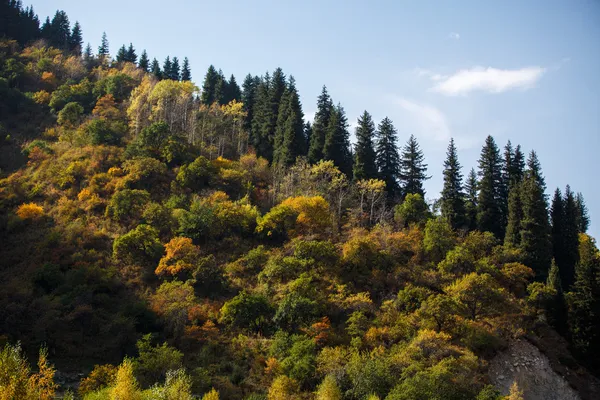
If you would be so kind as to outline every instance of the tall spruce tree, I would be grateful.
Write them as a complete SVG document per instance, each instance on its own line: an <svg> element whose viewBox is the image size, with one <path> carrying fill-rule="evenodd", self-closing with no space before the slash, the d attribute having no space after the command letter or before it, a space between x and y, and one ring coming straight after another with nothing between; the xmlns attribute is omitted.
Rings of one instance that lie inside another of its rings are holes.
<svg viewBox="0 0 600 400"><path fill-rule="evenodd" d="M544 191L536 174L535 171L528 170L521 186L521 198L523 210L523 219L521 225L521 241L520 245L525 255L525 264L533 269L537 281L545 281L548 275L552 257L552 243L550 237L550 227L549 227L547 206ZM542 171L538 171L540 177Z"/></svg>
<svg viewBox="0 0 600 400"><path fill-rule="evenodd" d="M502 177L501 184L499 188L500 197L501 201L501 210L502 220L503 226L506 226L508 217L508 209L509 193L511 181L511 177L510 177L513 166L515 154L512 145L511 141L509 140L504 148L504 154L502 168Z"/></svg>
<svg viewBox="0 0 600 400"><path fill-rule="evenodd" d="M465 204L465 211L468 228L471 231L477 229L478 195L478 186L477 175L474 168L472 168L469 173L466 180L465 185L465 191L466 195Z"/></svg>
<svg viewBox="0 0 600 400"><path fill-rule="evenodd" d="M241 90L236 80L234 75L232 74L227 82L225 87L223 103L226 104L234 100L240 102L242 97Z"/></svg>
<svg viewBox="0 0 600 400"><path fill-rule="evenodd" d="M274 149L273 164L284 167L290 166L296 161L296 157L304 154L304 135L303 131L304 127L303 116L304 116L295 84L294 78L290 76L288 85L281 99L281 104L278 117L274 142Z"/></svg>
<svg viewBox="0 0 600 400"><path fill-rule="evenodd" d="M69 39L69 49L74 55L81 56L83 48L83 42L82 31L81 26L78 21L76 21L71 32Z"/></svg>
<svg viewBox="0 0 600 400"><path fill-rule="evenodd" d="M217 95L218 85L219 87L221 78L220 78L219 74L213 65L210 65L205 76L202 88L201 97L201 103L209 107L215 102L219 102L220 98Z"/></svg>
<svg viewBox="0 0 600 400"><path fill-rule="evenodd" d="M556 188L552 201L550 211L551 234L554 260L559 269L564 264L564 244L563 240L565 219L565 211L562 193L560 189Z"/></svg>
<svg viewBox="0 0 600 400"><path fill-rule="evenodd" d="M50 24L49 35L48 39L51 46L63 50L70 50L70 25L68 17L65 11L57 10Z"/></svg>
<svg viewBox="0 0 600 400"><path fill-rule="evenodd" d="M310 121L306 121L304 127L303 133L304 139L303 154L306 155L308 154L309 145L311 136L312 136L312 125Z"/></svg>
<svg viewBox="0 0 600 400"><path fill-rule="evenodd" d="M181 71L181 81L191 81L191 72L188 58L184 56L184 58Z"/></svg>
<svg viewBox="0 0 600 400"><path fill-rule="evenodd" d="M479 161L478 204L478 211L477 215L478 225L478 229L483 232L487 231L492 233L498 238L504 238L505 233L502 221L502 199L501 195L502 179L502 160L497 146L492 136L488 136L482 149Z"/></svg>
<svg viewBox="0 0 600 400"><path fill-rule="evenodd" d="M103 32L101 41L101 45L98 48L98 55L101 60L102 60L109 56L109 43L107 37L106 32Z"/></svg>
<svg viewBox="0 0 600 400"><path fill-rule="evenodd" d="M257 155L266 158L271 155L272 147L268 135L272 118L272 114L273 110L271 106L271 77L268 71L262 78L257 88L252 124L251 134L251 138Z"/></svg>
<svg viewBox="0 0 600 400"><path fill-rule="evenodd" d="M521 182L523 178L525 171L525 157L521 149L521 145L517 145L515 149L509 172L509 189L511 184Z"/></svg>
<svg viewBox="0 0 600 400"><path fill-rule="evenodd" d="M317 100L317 111L316 111L312 127L312 132L309 145L308 158L309 162L314 164L323 159L323 152L325 141L326 132L329 125L329 121L334 107L332 100L327 90L326 86L323 86L322 91Z"/></svg>
<svg viewBox="0 0 600 400"><path fill-rule="evenodd" d="M546 187L545 179L541 171L541 165L537 156L537 154L533 149L528 156L527 163L527 169L526 173L535 178L538 184L542 189L545 193Z"/></svg>
<svg viewBox="0 0 600 400"><path fill-rule="evenodd" d="M467 227L465 204L465 196L463 191L461 167L458 158L457 151L453 137L448 146L447 153L447 157L444 163L443 182L444 182L441 194L441 211L442 217L448 221L453 229L462 229Z"/></svg>
<svg viewBox="0 0 600 400"><path fill-rule="evenodd" d="M400 174L399 176L401 184L403 198L408 194L420 194L424 199L425 193L423 186L424 181L432 178L426 174L427 168L427 164L424 163L424 155L418 144L414 135L411 135L403 149L400 160Z"/></svg>
<svg viewBox="0 0 600 400"><path fill-rule="evenodd" d="M401 195L398 180L400 172L400 157L397 142L397 132L391 120L386 116L378 126L376 134L376 164L380 178L386 183L386 190L390 199L394 199Z"/></svg>
<svg viewBox="0 0 600 400"><path fill-rule="evenodd" d="M116 61L119 62L125 62L127 59L127 50L124 44L119 49L116 55Z"/></svg>
<svg viewBox="0 0 600 400"><path fill-rule="evenodd" d="M160 65L157 59L155 58L153 58L151 66L150 71L158 80L162 79L162 72L160 68Z"/></svg>
<svg viewBox="0 0 600 400"><path fill-rule="evenodd" d="M368 179L373 179L378 177L376 162L376 156L374 147L375 129L375 125L370 114L366 111L357 120L357 126L355 130L355 134L357 142L355 146L354 156L353 175L355 180Z"/></svg>
<svg viewBox="0 0 600 400"><path fill-rule="evenodd" d="M178 57L173 57L172 63L171 66L170 79L177 81L179 81L181 77L180 72L180 68L179 61Z"/></svg>
<svg viewBox="0 0 600 400"><path fill-rule="evenodd" d="M141 54L138 64L138 67L143 70L143 71L148 72L150 66L149 61L149 59L146 50L144 49Z"/></svg>
<svg viewBox="0 0 600 400"><path fill-rule="evenodd" d="M579 260L579 229L577 220L578 216L578 209L574 193L571 191L570 186L567 185L565 192L563 204L564 204L564 209L562 225L562 249L563 253L561 259L562 264L558 263L561 273L561 280L565 291L569 291L575 280L575 268Z"/></svg>
<svg viewBox="0 0 600 400"><path fill-rule="evenodd" d="M333 161L340 171L350 177L352 173L352 157L349 138L348 123L345 111L339 103L331 114L326 132L323 150L323 159Z"/></svg>
<svg viewBox="0 0 600 400"><path fill-rule="evenodd" d="M242 96L243 108L246 113L246 117L244 122L244 126L245 130L250 132L253 118L254 114L254 107L256 102L257 90L260 83L260 78L256 76L253 77L250 73L245 78L242 87ZM252 138L249 139L252 141Z"/></svg>
<svg viewBox="0 0 600 400"><path fill-rule="evenodd" d="M505 246L519 248L521 241L521 237L523 217L523 207L521 199L521 182L513 182L509 193L508 210L508 214L506 230L504 241Z"/></svg>
<svg viewBox="0 0 600 400"><path fill-rule="evenodd" d="M127 49L126 57L126 61L128 62L135 63L133 64L137 63L137 55L134 47L131 42L130 43Z"/></svg>
<svg viewBox="0 0 600 400"><path fill-rule="evenodd" d="M164 61L163 63L162 72L162 78L165 79L171 79L172 67L172 63L170 57L171 56L167 56Z"/></svg>
<svg viewBox="0 0 600 400"><path fill-rule="evenodd" d="M563 335L567 333L567 310L565 301L564 292L560 276L560 271L556 263L553 259L546 284L549 288L553 289L555 293L548 305L548 321L559 333Z"/></svg>
<svg viewBox="0 0 600 400"><path fill-rule="evenodd" d="M587 208L585 201L581 192L578 192L576 198L576 203L578 211L577 222L578 227L580 233L586 233L590 224L590 220Z"/></svg>

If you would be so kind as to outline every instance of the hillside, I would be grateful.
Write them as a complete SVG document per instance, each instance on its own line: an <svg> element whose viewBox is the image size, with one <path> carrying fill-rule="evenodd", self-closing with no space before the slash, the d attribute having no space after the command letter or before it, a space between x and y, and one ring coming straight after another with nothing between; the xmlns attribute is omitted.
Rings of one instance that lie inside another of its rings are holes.
<svg viewBox="0 0 600 400"><path fill-rule="evenodd" d="M597 398L600 342L600 255L594 239L586 233L589 221L583 195L567 187L550 198L536 153L508 143L501 152L492 136L487 136L477 168L464 177L454 141L449 142L444 172L444 190L429 203L422 183L429 178L425 157L414 135L402 147L392 121L386 118L376 124L367 111L358 119L357 142L351 147L346 114L323 87L313 123L305 121L294 79L279 69L260 77L248 74L241 87L211 65L200 88L191 81L190 65L173 57L160 64L124 45L113 59L105 36L98 52L83 48L81 25L71 26L63 10L41 25L33 11L12 0L0 0L0 346L0 399L231 399L389 399L520 399L519 379L498 383L498 367L520 342L543 369L546 379L570 394L574 388L582 399Z"/></svg>

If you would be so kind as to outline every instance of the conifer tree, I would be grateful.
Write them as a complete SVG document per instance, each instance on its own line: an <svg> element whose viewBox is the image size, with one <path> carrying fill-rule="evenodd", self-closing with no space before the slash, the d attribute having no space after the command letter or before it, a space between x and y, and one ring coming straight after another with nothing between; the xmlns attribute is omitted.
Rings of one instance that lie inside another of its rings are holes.
<svg viewBox="0 0 600 400"><path fill-rule="evenodd" d="M165 79L172 79L172 64L171 60L169 56L167 56L163 63L162 72L162 78Z"/></svg>
<svg viewBox="0 0 600 400"><path fill-rule="evenodd" d="M502 183L502 160L500 156L498 148L492 136L488 136L482 149L479 161L479 175L480 179L478 183L478 210L477 215L478 225L478 229L483 232L487 231L492 233L498 238L503 238L505 233L502 221L501 189Z"/></svg>
<svg viewBox="0 0 600 400"><path fill-rule="evenodd" d="M444 182L441 194L441 214L450 224L453 229L461 229L467 226L465 204L465 196L463 191L461 167L458 159L456 146L452 138L447 149L447 157L444 163Z"/></svg>
<svg viewBox="0 0 600 400"><path fill-rule="evenodd" d="M48 16L46 18L40 29L40 37L49 41L51 36L51 30L52 30L51 26L51 22ZM0 25L1 28L3 26L1 25Z"/></svg>
<svg viewBox="0 0 600 400"><path fill-rule="evenodd" d="M116 55L116 61L119 62L123 62L127 60L127 50L125 46L126 45L122 45L121 49L120 47Z"/></svg>
<svg viewBox="0 0 600 400"><path fill-rule="evenodd" d="M323 86L322 91L317 101L317 111L316 111L312 127L312 132L309 145L308 159L310 163L318 163L323 157L323 152L325 141L326 130L329 125L329 121L334 107L332 100L328 93L326 86Z"/></svg>
<svg viewBox="0 0 600 400"><path fill-rule="evenodd" d="M577 223L578 227L580 233L586 233L590 224L590 220L587 208L582 193L578 191L576 198L576 203L578 211L577 219Z"/></svg>
<svg viewBox="0 0 600 400"><path fill-rule="evenodd" d="M273 164L286 167L292 165L296 160L297 156L302 155L304 148L304 135L303 131L304 127L303 116L304 116L295 84L294 78L290 77L288 85L281 99L281 104L278 117L275 136Z"/></svg>
<svg viewBox="0 0 600 400"><path fill-rule="evenodd" d="M269 102L270 111L265 113L264 115L269 117L264 121L260 135L261 137L261 147L262 151L261 155L269 161L273 161L275 134L276 127L283 95L287 87L286 77L281 68L277 68L273 73L270 86L269 87Z"/></svg>
<svg viewBox="0 0 600 400"><path fill-rule="evenodd" d="M504 149L504 157L502 167L502 176L501 183L499 189L500 196L501 202L501 214L502 222L503 226L506 226L508 217L508 210L509 192L511 180L510 175L511 171L513 168L514 158L515 156L511 141L509 140L506 145Z"/></svg>
<svg viewBox="0 0 600 400"><path fill-rule="evenodd" d="M143 70L143 71L148 72L150 66L148 56L146 51L145 49L143 50L138 63L138 67Z"/></svg>
<svg viewBox="0 0 600 400"><path fill-rule="evenodd" d="M535 178L538 184L542 189L544 193L546 189L545 179L541 171L541 165L537 156L537 154L533 149L528 156L527 163L527 171L526 173Z"/></svg>
<svg viewBox="0 0 600 400"><path fill-rule="evenodd" d="M375 125L370 114L366 111L358 119L358 124L355 131L355 134L357 142L355 146L353 172L354 180L370 179L374 179L378 176L376 164L376 156L374 147Z"/></svg>
<svg viewBox="0 0 600 400"><path fill-rule="evenodd" d="M331 114L326 132L323 150L323 159L333 161L336 166L347 176L351 176L352 172L352 156L350 150L350 146L347 117L341 104L338 104Z"/></svg>
<svg viewBox="0 0 600 400"><path fill-rule="evenodd" d="M78 21L76 21L71 32L69 39L69 50L74 54L81 57L83 46L83 40L81 27Z"/></svg>
<svg viewBox="0 0 600 400"><path fill-rule="evenodd" d="M47 32L49 33L48 41L49 40L51 46L55 47L62 50L70 50L70 25L67 13L61 10L57 10L53 19L50 24L50 28Z"/></svg>
<svg viewBox="0 0 600 400"><path fill-rule="evenodd" d="M217 71L213 65L210 65L204 79L201 96L201 103L205 105L210 107L214 102L218 102L220 100L217 96L217 88L220 83L220 77Z"/></svg>
<svg viewBox="0 0 600 400"><path fill-rule="evenodd" d="M189 64L189 60L186 56L183 61L183 63L181 71L181 80L184 81L190 81L191 79L191 72Z"/></svg>
<svg viewBox="0 0 600 400"><path fill-rule="evenodd" d="M517 182L511 183L511 188L509 194L507 223L504 243L506 246L518 248L520 244L523 218L523 208L521 200L521 183Z"/></svg>
<svg viewBox="0 0 600 400"><path fill-rule="evenodd" d="M177 81L179 81L181 77L180 74L180 68L179 61L177 57L173 57L173 58L171 66L170 79Z"/></svg>
<svg viewBox="0 0 600 400"><path fill-rule="evenodd" d="M134 65L137 61L137 55L133 46L132 43L130 43L126 53L126 61L129 62L134 63Z"/></svg>
<svg viewBox="0 0 600 400"><path fill-rule="evenodd" d="M521 185L521 198L523 210L523 220L521 224L521 241L520 245L525 255L525 264L532 268L538 281L543 281L547 278L552 258L552 244L550 238L550 231L546 201L543 189L538 178L541 176L541 170L536 177L536 172L529 170Z"/></svg>
<svg viewBox="0 0 600 400"><path fill-rule="evenodd" d="M564 234L565 214L565 208L562 194L559 188L556 188L552 201L550 210L551 232L553 252L553 257L557 267L562 269L565 264L565 248L563 238Z"/></svg>
<svg viewBox="0 0 600 400"><path fill-rule="evenodd" d="M107 37L106 32L103 32L101 42L101 44L98 49L98 54L99 58L103 59L109 56L109 43Z"/></svg>
<svg viewBox="0 0 600 400"><path fill-rule="evenodd" d="M160 65L157 59L155 58L153 58L151 66L150 71L158 80L162 79L162 72L160 68Z"/></svg>
<svg viewBox="0 0 600 400"><path fill-rule="evenodd" d="M304 126L303 135L304 133L304 139L303 154L306 155L308 154L308 150L311 136L312 136L312 125L310 121L307 121Z"/></svg>
<svg viewBox="0 0 600 400"><path fill-rule="evenodd" d="M90 69L92 67L94 60L94 54L93 54L91 45L88 43L83 53L83 61L86 67L86 68Z"/></svg>
<svg viewBox="0 0 600 400"><path fill-rule="evenodd" d="M224 94L223 103L226 104L234 100L240 102L242 97L241 90L236 80L234 75L232 74L226 84L224 88Z"/></svg>
<svg viewBox="0 0 600 400"><path fill-rule="evenodd" d="M398 179L400 172L400 158L397 143L397 132L391 120L386 116L378 126L376 134L376 164L380 179L386 183L386 190L390 199L394 199L401 194Z"/></svg>
<svg viewBox="0 0 600 400"><path fill-rule="evenodd" d="M560 334L565 334L567 329L567 311L564 293L561 281L559 268L554 259L553 258L546 285L556 293L551 300L549 306L549 322Z"/></svg>
<svg viewBox="0 0 600 400"><path fill-rule="evenodd" d="M257 155L266 158L272 155L272 142L270 143L269 133L273 110L271 103L271 78L270 73L266 72L257 88L256 97L256 101L254 107L254 113L252 122L251 137Z"/></svg>
<svg viewBox="0 0 600 400"><path fill-rule="evenodd" d="M254 114L254 107L256 102L257 90L260 83L260 78L256 76L254 77L249 73L245 78L242 87L242 99L244 111L246 112L246 118L244 123L244 127L246 131L250 131Z"/></svg>
<svg viewBox="0 0 600 400"><path fill-rule="evenodd" d="M509 172L509 188L512 183L518 183L522 181L524 175L525 169L525 158L520 145L517 145L515 149Z"/></svg>
<svg viewBox="0 0 600 400"><path fill-rule="evenodd" d="M562 234L560 239L562 242L562 259L558 266L561 272L561 281L565 291L569 291L575 279L575 269L576 265L579 261L579 229L577 220L579 211L576 203L575 196L567 184L564 197L564 209L562 225Z"/></svg>
<svg viewBox="0 0 600 400"><path fill-rule="evenodd" d="M425 193L423 186L424 181L429 179L432 177L426 175L427 168L427 164L424 163L424 155L418 144L414 135L411 135L403 149L400 160L400 174L399 176L402 188L402 193L404 198L407 194L420 194L424 199Z"/></svg>
<svg viewBox="0 0 600 400"><path fill-rule="evenodd" d="M465 207L465 211L468 228L471 231L477 229L478 191L478 186L477 177L474 167L470 171L465 183L465 190L466 196Z"/></svg>

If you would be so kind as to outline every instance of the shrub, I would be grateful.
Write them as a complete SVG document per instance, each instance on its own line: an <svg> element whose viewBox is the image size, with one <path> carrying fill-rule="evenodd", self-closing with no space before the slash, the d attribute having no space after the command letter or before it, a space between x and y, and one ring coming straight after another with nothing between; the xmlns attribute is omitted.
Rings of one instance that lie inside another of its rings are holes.
<svg viewBox="0 0 600 400"><path fill-rule="evenodd" d="M232 299L226 302L221 309L220 314L220 322L228 325L233 328L237 328L247 330L253 332L259 332L265 329L268 325L273 312L272 308L266 297L259 295L254 295L243 291Z"/></svg>
<svg viewBox="0 0 600 400"><path fill-rule="evenodd" d="M122 222L131 221L136 221L140 219L144 208L150 200L150 196L148 192L144 190L136 190L124 189L114 193L106 209L106 216L116 221Z"/></svg>
<svg viewBox="0 0 600 400"><path fill-rule="evenodd" d="M261 218L258 219L257 232L269 237L277 239L284 239L289 236L293 236L305 234L324 234L331 225L331 216L329 212L329 205L323 197L319 196L311 197L300 196L298 197L291 197L274 207L266 214Z"/></svg>
<svg viewBox="0 0 600 400"><path fill-rule="evenodd" d="M43 207L34 203L26 203L19 206L16 213L20 219L25 220L38 220L44 216L44 212Z"/></svg>
<svg viewBox="0 0 600 400"><path fill-rule="evenodd" d="M165 250L158 237L158 232L153 228L147 225L141 224L126 234L119 237L113 242L113 256L118 260L130 264L136 264L144 266L157 263Z"/></svg>
<svg viewBox="0 0 600 400"><path fill-rule="evenodd" d="M164 343L158 346L152 346L151 339L151 334L146 334L136 344L139 355L135 360L133 364L135 374L142 386L149 386L156 382L163 381L167 376L167 372L178 370L181 366L183 358L183 354L178 350Z"/></svg>
<svg viewBox="0 0 600 400"><path fill-rule="evenodd" d="M93 369L88 376L82 379L79 386L79 395L84 396L87 394L112 385L116 379L117 367L110 364L106 364L104 365L95 365Z"/></svg>

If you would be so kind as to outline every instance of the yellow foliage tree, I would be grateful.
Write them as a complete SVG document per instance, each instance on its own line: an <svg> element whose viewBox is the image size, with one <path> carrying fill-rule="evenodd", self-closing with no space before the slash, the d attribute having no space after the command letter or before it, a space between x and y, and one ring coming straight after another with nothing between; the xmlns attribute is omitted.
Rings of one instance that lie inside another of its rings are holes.
<svg viewBox="0 0 600 400"><path fill-rule="evenodd" d="M125 359L119 367L117 371L115 384L110 391L110 400L141 400L142 396L137 382L134 376L133 368L133 364L131 360Z"/></svg>
<svg viewBox="0 0 600 400"><path fill-rule="evenodd" d="M334 377L330 375L327 375L322 382L319 387L316 394L316 400L342 400L342 394L340 389Z"/></svg>
<svg viewBox="0 0 600 400"><path fill-rule="evenodd" d="M211 391L207 392L202 398L202 400L219 400L219 392L212 388Z"/></svg>
<svg viewBox="0 0 600 400"><path fill-rule="evenodd" d="M161 276L167 274L172 276L176 276L184 272L192 272L196 264L196 261L200 255L200 251L198 247L193 244L191 239L186 237L175 237L168 242L165 247L166 253L161 259L158 266L155 271L156 275Z"/></svg>
<svg viewBox="0 0 600 400"><path fill-rule="evenodd" d="M26 220L37 220L41 218L44 214L43 207L34 203L28 203L20 205L17 210L17 214L21 219Z"/></svg>
<svg viewBox="0 0 600 400"><path fill-rule="evenodd" d="M113 120L120 118L121 114L120 110L117 108L115 100L113 94L106 94L97 101L92 113L94 115L104 119Z"/></svg>
<svg viewBox="0 0 600 400"><path fill-rule="evenodd" d="M301 397L299 396L300 388L298 382L284 375L280 375L273 381L269 389L267 397L268 400L297 400Z"/></svg>

